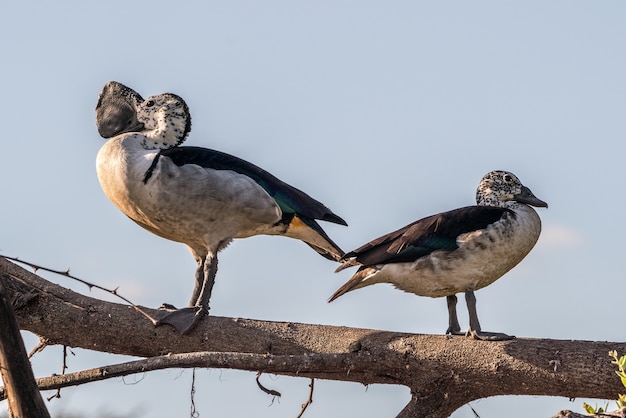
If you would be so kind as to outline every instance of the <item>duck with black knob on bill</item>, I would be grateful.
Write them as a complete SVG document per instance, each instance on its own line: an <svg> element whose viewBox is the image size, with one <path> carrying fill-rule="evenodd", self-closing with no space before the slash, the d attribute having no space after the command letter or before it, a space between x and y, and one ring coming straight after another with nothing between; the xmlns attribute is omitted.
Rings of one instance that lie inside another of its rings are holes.
<svg viewBox="0 0 626 418"><path fill-rule="evenodd" d="M328 236L316 221L321 220L347 226L345 221L320 202L255 165L234 156L206 148L182 145L191 129L191 119L189 109L183 99L175 94L165 93L144 100L137 92L117 82L110 82L102 89L96 109L96 121L100 135L109 139L100 150L97 157L97 174L104 193L129 218L145 229L163 238L183 243L188 247L197 262L195 285L188 307L177 309L170 305L163 305L155 324L172 324L183 334L190 332L209 311L209 301L217 270L217 254L236 238L243 238L261 234L285 236L303 241L327 259L338 261L345 253Z"/></svg>

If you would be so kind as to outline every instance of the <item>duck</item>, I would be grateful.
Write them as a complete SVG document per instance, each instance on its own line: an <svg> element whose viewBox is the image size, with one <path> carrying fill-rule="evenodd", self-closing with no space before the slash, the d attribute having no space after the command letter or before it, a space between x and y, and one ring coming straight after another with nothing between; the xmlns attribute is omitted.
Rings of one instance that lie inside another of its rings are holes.
<svg viewBox="0 0 626 418"><path fill-rule="evenodd" d="M337 272L353 266L359 267L352 277L330 297L329 303L351 291L378 283L388 283L403 291L431 298L446 297L449 317L446 335L465 335L479 340L500 341L516 338L504 333L482 331L477 314L475 291L490 285L522 261L535 245L541 233L541 219L532 206L547 208L548 204L541 200L512 173L504 170L495 170L486 174L479 183L476 193L476 205L463 207L422 218L404 227L375 239L343 256ZM462 334L456 309L458 293L464 293L469 315L469 330Z"/></svg>
<svg viewBox="0 0 626 418"><path fill-rule="evenodd" d="M250 162L222 152L197 146L182 146L191 130L191 115L186 102L177 94L165 93L144 99L129 87L114 81L106 84L100 93L96 107L96 122L100 135L108 140L99 150L96 160L97 175L103 192L114 205L139 226L160 237L185 244L197 263L194 289L187 307L178 309L168 303L163 305L154 321L155 325L171 324L182 334L190 333L202 318L208 315L210 299L218 265L218 254L235 239L261 235L283 236L303 241L328 260L339 261L345 253L326 233L317 220L347 226L346 222L323 204Z"/></svg>

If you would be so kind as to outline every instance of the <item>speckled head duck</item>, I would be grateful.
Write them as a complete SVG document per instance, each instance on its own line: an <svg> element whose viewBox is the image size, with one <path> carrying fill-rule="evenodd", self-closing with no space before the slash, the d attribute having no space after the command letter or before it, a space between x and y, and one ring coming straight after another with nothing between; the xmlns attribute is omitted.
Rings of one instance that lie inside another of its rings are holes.
<svg viewBox="0 0 626 418"><path fill-rule="evenodd" d="M360 266L352 278L333 294L329 301L333 301L347 292L377 283L389 283L402 290L422 296L447 298L449 317L448 334L462 334L456 313L457 293L465 293L470 323L467 335L483 340L502 340L514 338L502 333L483 332L478 319L474 292L494 282L519 263L533 248L539 237L541 229L540 218L531 206L547 208L548 204L537 198L513 173L498 170L487 173L480 182L476 196L477 205L464 207L423 218L400 229L380 237L346 254L337 272L352 266Z"/></svg>
<svg viewBox="0 0 626 418"><path fill-rule="evenodd" d="M141 132L146 138L142 145L147 149L168 149L182 144L191 130L191 117L189 109L186 103L180 96L170 93L166 93L153 96L140 103L137 108L137 121L143 125Z"/></svg>
<svg viewBox="0 0 626 418"><path fill-rule="evenodd" d="M345 254L328 236L316 221L321 220L346 225L345 221L321 203L300 190L285 183L259 167L231 155L205 148L180 145L186 138L191 128L189 109L182 98L170 93L160 94L144 100L133 90L119 83L109 82L101 92L96 109L96 119L99 133L106 138L110 138L100 150L97 157L97 174L103 190L107 196L122 212L139 225L158 236L186 244L197 262L194 291L187 308L162 310L156 325L164 323L174 325L182 334L191 331L200 319L208 314L210 297L217 269L217 253L224 248L235 238L243 238L261 234L285 236L303 241L326 258L337 261Z"/></svg>

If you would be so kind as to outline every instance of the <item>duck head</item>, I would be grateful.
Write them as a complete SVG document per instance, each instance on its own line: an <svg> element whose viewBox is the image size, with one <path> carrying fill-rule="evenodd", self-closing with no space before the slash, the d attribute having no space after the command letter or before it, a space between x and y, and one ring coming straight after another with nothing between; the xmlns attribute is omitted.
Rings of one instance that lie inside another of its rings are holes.
<svg viewBox="0 0 626 418"><path fill-rule="evenodd" d="M524 186L518 178L512 173L501 170L496 170L488 173L483 177L477 189L476 198L477 205L486 206L510 207L516 204L526 204L531 206L548 208L548 204L536 197L528 187Z"/></svg>
<svg viewBox="0 0 626 418"><path fill-rule="evenodd" d="M143 125L141 132L145 137L144 147L156 149L165 149L177 146L184 142L191 129L191 117L189 109L186 103L180 96L170 93L164 93L150 97L139 104L137 108L136 116L139 123Z"/></svg>

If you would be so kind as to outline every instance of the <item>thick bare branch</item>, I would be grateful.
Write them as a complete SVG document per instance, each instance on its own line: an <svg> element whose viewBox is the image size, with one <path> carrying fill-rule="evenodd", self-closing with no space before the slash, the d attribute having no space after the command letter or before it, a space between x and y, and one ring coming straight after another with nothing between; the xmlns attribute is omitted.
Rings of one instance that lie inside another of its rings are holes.
<svg viewBox="0 0 626 418"><path fill-rule="evenodd" d="M402 384L411 388L412 399L400 416L444 417L471 400L495 395L541 395L586 398L615 398L621 386L610 363L608 351L626 352L626 343L520 339L502 342L486 342L457 337L406 334L374 330L218 317L208 317L189 335L181 336L168 327L155 327L140 314L130 307L90 298L52 284L25 270L0 258L0 262L12 292L28 301L16 312L22 328L31 331L44 338L50 343L143 357L155 357L170 353L209 352L203 364L194 363L195 367L230 367L315 378L372 383ZM214 363L221 352L225 362ZM278 358L285 362L282 370L276 362Z"/></svg>
<svg viewBox="0 0 626 418"><path fill-rule="evenodd" d="M40 417L44 418L50 416L38 390L14 313L10 299L5 287L3 273L0 265L0 374L5 384L11 416L17 418Z"/></svg>

